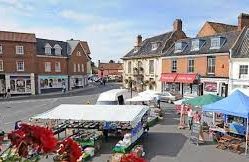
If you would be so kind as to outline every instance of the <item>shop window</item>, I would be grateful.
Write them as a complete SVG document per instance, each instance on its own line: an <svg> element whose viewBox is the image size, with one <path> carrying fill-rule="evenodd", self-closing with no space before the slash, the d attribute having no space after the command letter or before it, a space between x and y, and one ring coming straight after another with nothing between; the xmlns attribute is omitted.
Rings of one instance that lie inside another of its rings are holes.
<svg viewBox="0 0 249 162"><path fill-rule="evenodd" d="M239 72L239 78L243 77L241 76L243 75L247 75L248 73L248 65L240 65Z"/></svg>
<svg viewBox="0 0 249 162"><path fill-rule="evenodd" d="M15 85L15 80L10 80L10 89L11 91L15 91L16 89L16 85L15 87L16 83Z"/></svg>
<svg viewBox="0 0 249 162"><path fill-rule="evenodd" d="M149 60L149 73L152 74L154 73L154 60Z"/></svg>
<svg viewBox="0 0 249 162"><path fill-rule="evenodd" d="M174 73L172 72L177 72L177 60L172 60L171 67L171 72Z"/></svg>
<svg viewBox="0 0 249 162"><path fill-rule="evenodd" d="M208 74L215 74L215 63L216 65L215 57L208 57Z"/></svg>
<svg viewBox="0 0 249 162"><path fill-rule="evenodd" d="M3 47L4 46L0 45L0 54L4 53L3 52Z"/></svg>
<svg viewBox="0 0 249 162"><path fill-rule="evenodd" d="M0 60L0 71L3 71L4 69L3 64L3 60Z"/></svg>
<svg viewBox="0 0 249 162"><path fill-rule="evenodd" d="M76 72L76 68L77 68L75 63L74 66L74 72Z"/></svg>
<svg viewBox="0 0 249 162"><path fill-rule="evenodd" d="M132 69L131 65L131 61L129 61L128 64L128 73L131 73L131 67Z"/></svg>
<svg viewBox="0 0 249 162"><path fill-rule="evenodd" d="M20 55L24 54L24 47L22 46L16 46L16 54L20 54Z"/></svg>
<svg viewBox="0 0 249 162"><path fill-rule="evenodd" d="M78 65L78 72L82 71L81 70L81 67L79 63Z"/></svg>
<svg viewBox="0 0 249 162"><path fill-rule="evenodd" d="M55 65L55 72L61 72L61 69L60 62L56 62Z"/></svg>
<svg viewBox="0 0 249 162"><path fill-rule="evenodd" d="M188 69L187 67L188 73L193 73L194 71L194 59L188 59Z"/></svg>
<svg viewBox="0 0 249 162"><path fill-rule="evenodd" d="M45 62L45 72L51 72L51 62Z"/></svg>
<svg viewBox="0 0 249 162"><path fill-rule="evenodd" d="M17 61L16 63L17 67L17 71L24 71L24 61Z"/></svg>

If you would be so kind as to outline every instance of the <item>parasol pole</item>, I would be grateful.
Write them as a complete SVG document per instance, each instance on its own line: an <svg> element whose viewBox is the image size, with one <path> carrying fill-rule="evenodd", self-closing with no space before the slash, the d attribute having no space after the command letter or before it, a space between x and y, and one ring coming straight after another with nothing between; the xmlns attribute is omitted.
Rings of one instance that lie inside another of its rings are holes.
<svg viewBox="0 0 249 162"><path fill-rule="evenodd" d="M246 144L245 148L246 146L245 151L245 155L247 155L248 147L248 135L249 127L248 129L249 120L249 116L247 116L247 124L246 137Z"/></svg>

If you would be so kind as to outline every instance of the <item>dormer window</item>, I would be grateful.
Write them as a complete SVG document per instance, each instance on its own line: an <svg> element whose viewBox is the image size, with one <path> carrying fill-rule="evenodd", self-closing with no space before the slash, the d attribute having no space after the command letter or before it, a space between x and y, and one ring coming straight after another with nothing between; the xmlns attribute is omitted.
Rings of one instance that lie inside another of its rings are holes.
<svg viewBox="0 0 249 162"><path fill-rule="evenodd" d="M192 39L191 46L191 51L198 51L200 47L200 43L199 39L194 39L193 41Z"/></svg>
<svg viewBox="0 0 249 162"><path fill-rule="evenodd" d="M139 48L140 47L136 46L135 45L133 53L137 53L139 49Z"/></svg>
<svg viewBox="0 0 249 162"><path fill-rule="evenodd" d="M211 44L210 49L219 49L221 47L221 43L222 39L221 37L214 37L216 38L211 38Z"/></svg>
<svg viewBox="0 0 249 162"><path fill-rule="evenodd" d="M61 45L56 44L54 46L55 51L55 55L61 55L61 51L63 49L59 46Z"/></svg>
<svg viewBox="0 0 249 162"><path fill-rule="evenodd" d="M186 48L187 44L188 43L182 42L176 42L175 45L175 53L184 52L182 51Z"/></svg>
<svg viewBox="0 0 249 162"><path fill-rule="evenodd" d="M152 44L151 42L151 47L152 45L151 50L156 50L159 46L159 42L153 42Z"/></svg>
<svg viewBox="0 0 249 162"><path fill-rule="evenodd" d="M51 48L53 48L47 43L45 46L45 54L49 54L50 56L51 52Z"/></svg>

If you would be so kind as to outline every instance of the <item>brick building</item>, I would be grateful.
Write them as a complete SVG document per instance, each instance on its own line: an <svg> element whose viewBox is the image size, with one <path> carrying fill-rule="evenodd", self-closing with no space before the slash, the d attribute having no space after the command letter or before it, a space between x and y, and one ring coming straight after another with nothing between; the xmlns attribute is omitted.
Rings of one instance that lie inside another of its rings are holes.
<svg viewBox="0 0 249 162"><path fill-rule="evenodd" d="M189 38L178 40L169 50L165 52L162 62L162 72L161 79L163 88L162 89L166 91L174 91L178 92L183 95L191 94L192 95L199 95L207 93L219 94L220 95L225 96L228 94L229 72L230 51L235 44L237 39L239 38L242 32L242 28L247 25L245 16L238 16L238 26L221 24L221 23L212 23L212 25L209 23L205 23L201 29L197 37L193 38ZM215 30L209 26L216 26L213 24L217 24ZM241 26L240 22L243 22L244 26Z"/></svg>
<svg viewBox="0 0 249 162"><path fill-rule="evenodd" d="M133 80L133 86L135 90L142 91L146 89L151 89L161 91L161 85L160 78L162 66L161 62L161 58L163 51L166 51L175 41L186 37L185 33L182 30L182 22L180 19L176 19L173 24L173 30L160 35L155 36L142 40L142 36L138 34L135 46L122 58L124 63L124 70L123 74L124 80L124 87L128 87L127 80Z"/></svg>
<svg viewBox="0 0 249 162"><path fill-rule="evenodd" d="M119 80L123 78L122 76L123 72L123 64L121 63L101 63L99 59L98 64L98 77L100 78L107 77L111 79L112 80Z"/></svg>
<svg viewBox="0 0 249 162"><path fill-rule="evenodd" d="M11 95L22 94L30 94L51 92L60 90L65 86L66 89L80 88L86 86L88 82L87 76L91 71L91 62L90 51L87 42L71 40L67 42L61 41L36 38L35 34L0 31L0 95L3 95L9 87Z"/></svg>
<svg viewBox="0 0 249 162"><path fill-rule="evenodd" d="M25 33L18 33L14 32L0 31L0 93L4 94L9 87L11 94L35 94L35 81L34 74L36 70L35 62L36 58L36 41L35 34Z"/></svg>

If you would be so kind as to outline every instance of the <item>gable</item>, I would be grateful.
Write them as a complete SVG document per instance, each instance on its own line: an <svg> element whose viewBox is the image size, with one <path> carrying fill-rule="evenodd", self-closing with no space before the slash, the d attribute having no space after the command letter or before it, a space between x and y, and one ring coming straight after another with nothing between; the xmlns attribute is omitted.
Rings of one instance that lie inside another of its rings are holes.
<svg viewBox="0 0 249 162"><path fill-rule="evenodd" d="M72 57L83 58L87 60L91 60L91 59L88 55L87 53L86 55L86 52L82 46L82 45L79 41L78 44L77 44L69 57ZM79 50L81 56L78 56L77 54Z"/></svg>
<svg viewBox="0 0 249 162"><path fill-rule="evenodd" d="M216 33L216 32L210 24L206 22L202 27L198 33L197 35L198 37L202 37L211 35L215 35Z"/></svg>

